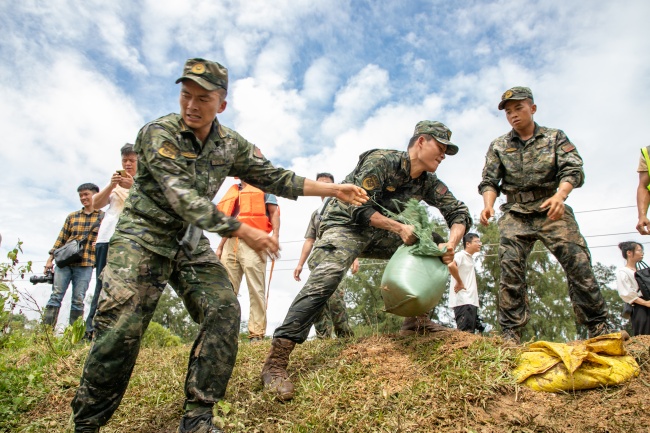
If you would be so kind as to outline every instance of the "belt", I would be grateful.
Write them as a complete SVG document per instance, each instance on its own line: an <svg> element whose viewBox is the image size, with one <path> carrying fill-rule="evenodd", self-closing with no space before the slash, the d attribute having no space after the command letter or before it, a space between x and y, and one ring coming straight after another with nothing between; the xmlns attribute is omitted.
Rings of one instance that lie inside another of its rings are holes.
<svg viewBox="0 0 650 433"><path fill-rule="evenodd" d="M555 194L557 190L553 188L554 189L536 189L517 193L507 194L507 203L523 203L532 202L542 198L550 197Z"/></svg>

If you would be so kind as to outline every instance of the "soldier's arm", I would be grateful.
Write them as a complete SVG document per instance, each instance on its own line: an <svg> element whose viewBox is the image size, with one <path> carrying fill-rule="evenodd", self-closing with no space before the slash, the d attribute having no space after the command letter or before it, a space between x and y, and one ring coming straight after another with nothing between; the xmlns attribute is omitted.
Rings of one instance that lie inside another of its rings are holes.
<svg viewBox="0 0 650 433"><path fill-rule="evenodd" d="M563 131L558 130L556 140L557 179L559 184L566 182L570 183L574 189L583 186L584 180L583 161L578 152L574 144L571 142Z"/></svg>
<svg viewBox="0 0 650 433"><path fill-rule="evenodd" d="M375 211L371 216L369 222L370 226L389 231L398 234L402 240L406 245L411 245L417 241L417 237L414 231L415 230L414 226L404 224L386 217L380 213Z"/></svg>
<svg viewBox="0 0 650 433"><path fill-rule="evenodd" d="M563 131L558 130L556 140L556 157L558 168L557 177L559 184L557 192L551 197L543 202L540 207L543 210L548 210L547 215L550 220L559 220L563 216L565 208L564 203L573 189L581 186L584 182L583 162L575 146L570 141Z"/></svg>
<svg viewBox="0 0 650 433"><path fill-rule="evenodd" d="M638 222L636 228L639 233L643 235L650 235L650 221L647 216L647 213L650 202L650 191L648 191L647 187L650 183L650 176L647 171L643 172L639 172L639 182L637 188L637 198Z"/></svg>
<svg viewBox="0 0 650 433"><path fill-rule="evenodd" d="M434 175L430 174L427 183L424 200L426 203L439 209L451 231L450 234L450 242L453 238L453 249L457 246L464 234L468 231L472 224L472 219L470 215L468 207L461 201L457 200L447 186Z"/></svg>

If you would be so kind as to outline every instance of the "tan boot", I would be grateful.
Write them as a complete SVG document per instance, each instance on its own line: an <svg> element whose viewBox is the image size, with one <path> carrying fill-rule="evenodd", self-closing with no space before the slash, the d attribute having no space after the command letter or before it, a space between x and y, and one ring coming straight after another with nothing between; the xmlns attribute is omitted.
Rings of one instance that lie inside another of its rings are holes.
<svg viewBox="0 0 650 433"><path fill-rule="evenodd" d="M270 351L263 367L261 376L265 387L275 393L277 398L282 401L287 401L292 399L294 395L294 386L290 380L286 369L288 365L290 355L294 348L296 343L290 340L282 338L273 338Z"/></svg>
<svg viewBox="0 0 650 433"><path fill-rule="evenodd" d="M451 331L453 330L438 324L430 320L427 314L413 317L406 317L399 332L400 336L406 336L415 334L419 334L423 335L429 333L433 333L443 331Z"/></svg>

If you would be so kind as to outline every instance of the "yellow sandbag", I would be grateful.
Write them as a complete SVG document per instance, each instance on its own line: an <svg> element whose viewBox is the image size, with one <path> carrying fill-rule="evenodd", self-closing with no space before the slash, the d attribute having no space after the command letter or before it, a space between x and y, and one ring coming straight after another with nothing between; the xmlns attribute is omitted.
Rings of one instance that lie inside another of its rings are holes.
<svg viewBox="0 0 650 433"><path fill-rule="evenodd" d="M555 392L588 389L604 386L610 386L623 383L639 375L640 369L633 357L627 355L623 343L623 336L619 333L614 333L583 341L579 341L569 344L555 343L543 341L533 343L519 356L518 365L513 372L517 381L537 391Z"/></svg>

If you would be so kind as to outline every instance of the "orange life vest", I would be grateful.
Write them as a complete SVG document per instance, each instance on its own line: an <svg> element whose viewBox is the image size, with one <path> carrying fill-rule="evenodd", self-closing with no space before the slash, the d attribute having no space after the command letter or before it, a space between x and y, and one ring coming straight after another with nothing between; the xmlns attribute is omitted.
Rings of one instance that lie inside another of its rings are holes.
<svg viewBox="0 0 650 433"><path fill-rule="evenodd" d="M228 216L232 216L233 212L238 200L239 202L239 212L236 217L241 222L269 233L273 230L266 212L266 204L264 198L264 192L248 184L241 191L238 185L234 185L229 189L221 200L217 205L217 209Z"/></svg>

